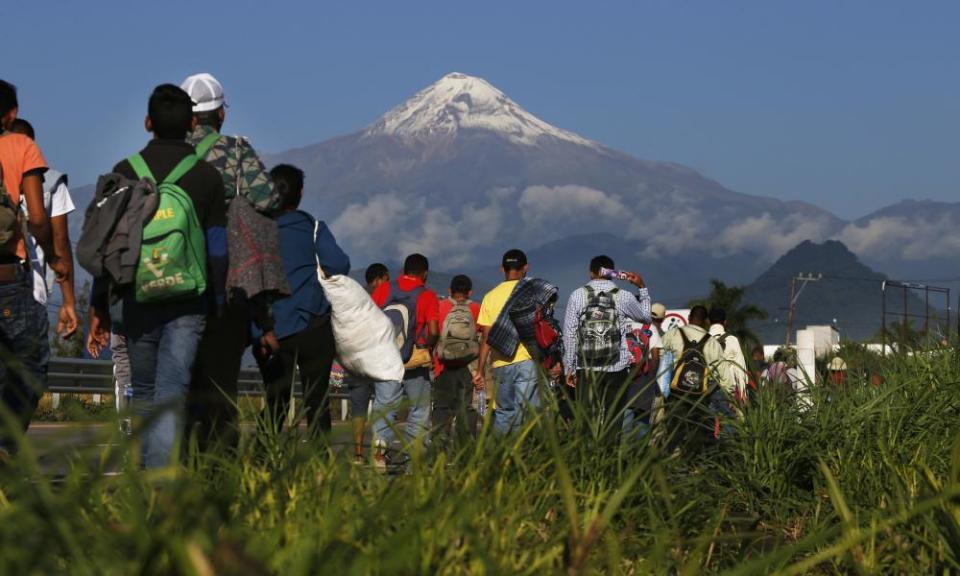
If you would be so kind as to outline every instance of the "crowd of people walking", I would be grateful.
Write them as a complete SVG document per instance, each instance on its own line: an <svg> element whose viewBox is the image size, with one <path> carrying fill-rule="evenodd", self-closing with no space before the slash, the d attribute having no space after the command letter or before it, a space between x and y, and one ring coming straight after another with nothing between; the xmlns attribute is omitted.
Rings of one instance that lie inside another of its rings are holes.
<svg viewBox="0 0 960 576"><path fill-rule="evenodd" d="M371 329L362 323L344 328L331 319L341 312L326 282L350 274L352 262L322 219L302 209L305 172L285 163L268 170L246 139L221 133L227 118L223 87L211 74L196 74L181 83L158 85L149 97L144 127L151 137L143 149L122 160L98 181L95 197L86 208L76 259L94 277L84 348L95 358L110 348L121 393L140 430L142 466L153 468L175 462L183 438L194 438L201 450L230 449L239 442L237 382L244 353L251 348L264 379L267 426L285 426L296 373L301 379L308 433L321 436L332 430L327 384L347 331ZM475 433L481 418L491 417L495 434L512 434L554 394L561 416L573 421L578 410L601 422L605 440L613 447L643 436L666 418L665 406L683 405L700 411L691 425L700 442L728 435L725 423L739 414L751 376L738 339L724 328L724 310L692 307L688 325L663 332L666 307L653 301L641 274L616 270L614 260L602 254L584 263L586 283L568 296L561 320L554 317L560 293L549 281L533 277L525 252L512 248L499 261L504 280L476 301L471 277L454 275L444 296L428 288L429 260L424 254L409 254L395 279L383 263L365 268L367 300L393 327L390 337L403 368L387 379L357 368L348 374L356 458L401 468L417 445L449 446ZM49 357L47 292L56 285L62 294L56 330L63 339L78 333L73 252L66 219L75 209L64 175L49 169L29 123L20 118L16 87L0 80L0 181L0 384L3 413L25 431L45 388ZM364 453L366 420L371 401L373 451ZM0 437L0 454L9 454L17 447L9 430Z"/></svg>

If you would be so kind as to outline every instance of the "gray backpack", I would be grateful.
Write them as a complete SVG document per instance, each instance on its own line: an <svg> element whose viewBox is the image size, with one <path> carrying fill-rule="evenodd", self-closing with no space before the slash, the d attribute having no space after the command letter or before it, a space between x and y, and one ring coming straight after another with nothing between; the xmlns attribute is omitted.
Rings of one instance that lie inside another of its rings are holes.
<svg viewBox="0 0 960 576"><path fill-rule="evenodd" d="M441 362L453 362L466 364L477 358L479 354L479 344L476 323L470 305L470 301L458 302L451 300L453 307L445 317L436 349L437 355Z"/></svg>
<svg viewBox="0 0 960 576"><path fill-rule="evenodd" d="M139 261L143 227L156 213L159 198L154 183L148 180L131 180L120 174L110 173L99 178L95 194L87 208L81 234L76 249L77 262L95 278L109 278L118 286L133 283Z"/></svg>
<svg viewBox="0 0 960 576"><path fill-rule="evenodd" d="M619 290L615 288L607 292L603 291L598 292L589 285L585 287L587 302L579 317L578 334L578 356L581 368L599 368L611 366L619 362L623 335L619 319L619 315L614 297Z"/></svg>
<svg viewBox="0 0 960 576"><path fill-rule="evenodd" d="M3 180L3 173L2 164L0 164L0 256L9 257L16 257L15 246L11 241L17 233L19 220L18 217L19 207L19 203L14 201L12 197L8 192Z"/></svg>

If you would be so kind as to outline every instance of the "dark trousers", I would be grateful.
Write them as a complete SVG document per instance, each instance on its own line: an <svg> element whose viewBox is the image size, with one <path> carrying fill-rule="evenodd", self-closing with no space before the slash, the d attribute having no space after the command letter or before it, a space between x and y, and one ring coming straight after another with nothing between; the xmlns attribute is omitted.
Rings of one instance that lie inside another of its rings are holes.
<svg viewBox="0 0 960 576"><path fill-rule="evenodd" d="M468 366L445 368L437 378L433 386L433 401L432 422L438 440L445 442L453 438L467 438L476 432L477 416L476 411L472 409L473 389L472 376Z"/></svg>
<svg viewBox="0 0 960 576"><path fill-rule="evenodd" d="M268 360L260 362L260 369L265 383L268 414L267 422L271 422L279 431L288 413L296 368L299 368L306 409L306 416L311 434L331 431L332 425L328 389L331 370L335 354L335 344L329 315L316 318L304 331L280 340L280 351Z"/></svg>
<svg viewBox="0 0 960 576"><path fill-rule="evenodd" d="M680 447L690 453L697 453L709 447L715 447L720 438L728 438L733 432L733 427L723 423L733 418L734 414L727 396L723 390L718 387L705 395L689 395L673 394L666 400L667 416L667 433L670 439L668 445L671 449ZM717 427L718 421L721 427L719 437Z"/></svg>
<svg viewBox="0 0 960 576"><path fill-rule="evenodd" d="M235 447L239 439L239 428L237 403L239 374L243 355L250 341L250 319L248 303L244 300L238 300L227 305L220 317L208 316L205 330L198 348L187 404L189 431L195 433L201 450L205 450L218 443L226 447Z"/></svg>
<svg viewBox="0 0 960 576"><path fill-rule="evenodd" d="M18 272L16 280L0 284L0 392L4 409L14 418L13 427L26 431L40 398L47 387L47 374L50 352L48 337L49 324L46 308L33 299L31 281L25 268ZM6 423L0 417L0 447L12 452L15 447L13 440L8 436Z"/></svg>
<svg viewBox="0 0 960 576"><path fill-rule="evenodd" d="M617 372L586 371L582 370L578 371L577 385L574 394L576 400L592 418L600 418L603 436L618 440L621 434L624 413L629 400L628 391L630 372L628 368Z"/></svg>

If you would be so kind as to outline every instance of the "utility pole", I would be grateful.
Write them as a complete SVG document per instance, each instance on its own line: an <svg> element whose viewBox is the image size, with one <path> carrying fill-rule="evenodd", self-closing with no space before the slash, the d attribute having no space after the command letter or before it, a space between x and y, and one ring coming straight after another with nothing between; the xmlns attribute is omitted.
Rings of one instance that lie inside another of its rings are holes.
<svg viewBox="0 0 960 576"><path fill-rule="evenodd" d="M803 290L809 282L819 281L823 278L823 274L801 273L791 278L790 297L788 308L788 313L785 343L786 347L790 346L796 304ZM800 285L798 289L797 286L798 281Z"/></svg>

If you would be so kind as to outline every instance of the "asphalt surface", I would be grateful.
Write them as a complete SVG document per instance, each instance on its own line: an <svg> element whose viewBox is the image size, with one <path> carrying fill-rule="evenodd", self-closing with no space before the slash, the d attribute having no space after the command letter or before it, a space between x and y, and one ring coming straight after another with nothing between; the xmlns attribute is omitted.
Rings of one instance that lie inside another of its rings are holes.
<svg viewBox="0 0 960 576"><path fill-rule="evenodd" d="M118 435L112 424L75 422L54 423L46 422L33 422L27 432L28 448L36 457L40 469L43 473L55 476L66 475L74 463L83 463L87 466L101 469L108 472L116 471L120 466L122 455L116 442ZM333 446L338 450L352 449L352 440L350 422L335 422L332 437ZM253 431L251 426L244 426L245 431ZM365 440L369 445L369 437Z"/></svg>

